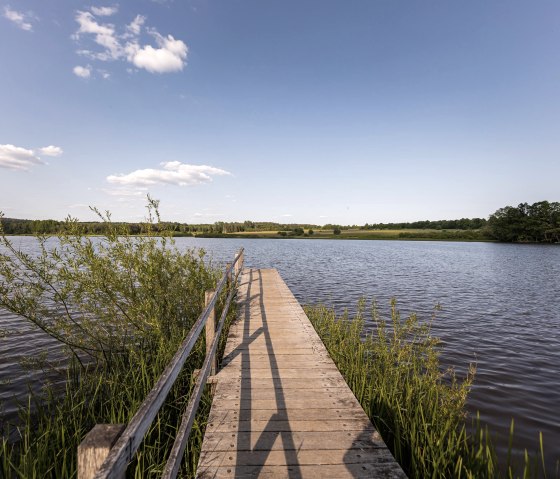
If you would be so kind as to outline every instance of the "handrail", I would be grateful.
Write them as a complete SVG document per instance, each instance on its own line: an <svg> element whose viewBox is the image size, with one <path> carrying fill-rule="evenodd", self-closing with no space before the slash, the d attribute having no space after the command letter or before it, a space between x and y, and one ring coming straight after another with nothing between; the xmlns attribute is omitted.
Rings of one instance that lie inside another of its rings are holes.
<svg viewBox="0 0 560 479"><path fill-rule="evenodd" d="M95 479L105 479L121 477L143 440L144 436L157 414L179 374L187 358L194 346L208 318L216 305L217 299L227 281L231 276L232 269L235 268L237 278L242 268L244 248L241 248L232 264L228 266L216 287L215 293L191 329L178 350L123 432L110 451L104 462L94 475ZM227 303L228 307L231 301L232 293L230 292ZM207 356L205 363L210 362Z"/></svg>
<svg viewBox="0 0 560 479"><path fill-rule="evenodd" d="M202 368L197 379L197 383L182 417L182 421L177 433L176 437L163 474L161 479L176 479L187 443L202 394L212 367L220 338L221 332L225 322L230 304L235 290L232 288L227 298L210 350L207 354ZM242 269L239 269L233 281L235 285Z"/></svg>

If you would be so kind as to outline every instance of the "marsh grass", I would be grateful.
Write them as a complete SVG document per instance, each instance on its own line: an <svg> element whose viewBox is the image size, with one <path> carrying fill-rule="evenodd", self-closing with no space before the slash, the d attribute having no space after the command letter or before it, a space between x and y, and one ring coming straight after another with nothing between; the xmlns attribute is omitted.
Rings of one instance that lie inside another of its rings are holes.
<svg viewBox="0 0 560 479"><path fill-rule="evenodd" d="M453 369L442 370L439 360L440 341L431 334L430 322L421 323L415 314L401 319L395 300L392 299L390 320L382 319L374 302L371 308L371 317L374 327L369 333L364 329L366 303L360 301L355 318L350 319L347 313L338 318L333 309L322 306L306 307L305 311L345 379L396 459L410 478L488 478L503 477L508 479L545 477L542 436L535 455L526 454L521 462L513 461L511 453L500 461L492 444L490 432L481 423L478 417L472 420L472 428L467 428L468 421L465 406L470 387L475 376L475 367L471 364L465 377L459 379ZM512 422L510 437L514 434Z"/></svg>
<svg viewBox="0 0 560 479"><path fill-rule="evenodd" d="M21 409L18 425L14 426L18 440L10 443L3 438L0 450L0 476L8 478L23 478L46 477L66 478L75 477L77 447L85 435L97 423L127 424L179 346L182 336L177 335L176 339L147 354L140 354L132 358L121 357L113 361L110 368L99 366L84 371L77 368L69 368L64 394L55 394L53 390L46 390L42 396L29 396L28 406ZM203 336L197 343L178 379L170 392L167 400L154 421L133 461L128 468L127 477L159 477L162 472L184 409L194 386L192 375L195 368L200 368L204 359L205 345ZM181 477L194 477L211 402L209 391L205 391L193 427L183 461ZM227 337L227 327L236 314L232 309L222 337Z"/></svg>

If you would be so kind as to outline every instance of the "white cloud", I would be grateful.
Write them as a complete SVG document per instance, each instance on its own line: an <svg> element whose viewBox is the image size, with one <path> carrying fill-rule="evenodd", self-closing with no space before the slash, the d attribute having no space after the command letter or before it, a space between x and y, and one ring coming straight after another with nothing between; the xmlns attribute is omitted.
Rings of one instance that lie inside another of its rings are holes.
<svg viewBox="0 0 560 479"><path fill-rule="evenodd" d="M111 183L126 186L145 187L160 184L171 184L181 186L189 186L211 182L213 176L231 175L225 170L205 165L197 165L185 164L178 161L162 163L163 169L140 169L127 174L113 175L107 177L107 181Z"/></svg>
<svg viewBox="0 0 560 479"><path fill-rule="evenodd" d="M140 35L147 17L137 14L132 22L120 29L120 34L114 24L99 22L93 14L99 11L96 7L92 7L92 12L86 11L77 11L75 19L80 26L72 38L79 43L83 37L91 37L97 46L101 47L101 51L96 51L86 48L77 49L77 53L97 61L124 60L139 68L144 69L152 73L164 73L181 71L185 67L188 51L187 45L181 40L175 39L172 35L163 36L153 28L146 31L155 39L156 46L140 43Z"/></svg>
<svg viewBox="0 0 560 479"><path fill-rule="evenodd" d="M180 40L175 40L173 36L169 35L165 38L158 35L156 40L160 48L155 48L150 45L146 45L140 49L137 44L130 47L128 57L129 61L139 68L143 68L152 73L164 73L180 71L185 67L188 50L187 44Z"/></svg>
<svg viewBox="0 0 560 479"><path fill-rule="evenodd" d="M40 148L38 151L42 154L46 156L55 157L62 155L63 151L62 148L52 145L48 145L50 146Z"/></svg>
<svg viewBox="0 0 560 479"><path fill-rule="evenodd" d="M18 170L29 170L31 166L38 164L44 164L44 162L37 156L33 150L31 150L9 144L0 145L0 167Z"/></svg>
<svg viewBox="0 0 560 479"><path fill-rule="evenodd" d="M116 6L108 7L104 6L102 7L97 7L93 6L92 5L91 10L95 15L100 16L111 16L118 12L118 7Z"/></svg>
<svg viewBox="0 0 560 479"><path fill-rule="evenodd" d="M32 31L33 27L29 20L32 15L25 14L11 9L9 5L4 7L4 17L16 24L20 29L27 31Z"/></svg>
<svg viewBox="0 0 560 479"><path fill-rule="evenodd" d="M73 73L77 76L81 78L89 78L91 75L91 70L89 66L87 67L79 66L75 66L73 69Z"/></svg>
<svg viewBox="0 0 560 479"><path fill-rule="evenodd" d="M63 152L62 148L52 145L34 150L16 146L9 144L0 145L0 167L17 170L28 170L35 165L42 165L47 164L39 156L60 156Z"/></svg>

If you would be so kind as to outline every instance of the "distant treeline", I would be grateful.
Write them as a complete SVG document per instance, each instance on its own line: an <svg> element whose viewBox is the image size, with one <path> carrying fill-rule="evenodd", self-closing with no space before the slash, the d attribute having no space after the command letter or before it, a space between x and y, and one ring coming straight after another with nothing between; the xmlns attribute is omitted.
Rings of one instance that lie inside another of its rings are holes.
<svg viewBox="0 0 560 479"><path fill-rule="evenodd" d="M530 205L527 203L521 203L517 207L507 206L498 210L488 218L488 230L491 236L499 241L510 242L537 242L560 243L560 202L555 202L541 201Z"/></svg>
<svg viewBox="0 0 560 479"><path fill-rule="evenodd" d="M279 235L287 231L296 235L311 230L331 230L338 234L342 231L352 229L379 230L440 230L437 239L468 239L475 240L492 239L505 242L539 242L560 243L560 203L556 202L541 201L533 204L523 203L515 207L507 206L490 215L488 220L481 218L465 218L454 220L421 221L394 223L382 223L346 226L334 224L327 224L322 226L310 224L284 224L273 222L216 222L212 224L191 224L175 222L160 222L150 227L157 232L171 232L179 236L200 235L218 237L226 234L246 232L278 231ZM26 234L55 234L64 231L67 222L51 220L33 220L0 218L5 234L21 235ZM106 224L101 222L79 222L84 234L102 234L106 232ZM142 234L145 230L146 225L142 223L118 223L128 230L129 234ZM430 233L406 232L399 233L400 238L413 238L426 239L434 236Z"/></svg>
<svg viewBox="0 0 560 479"><path fill-rule="evenodd" d="M264 231L285 230L294 231L298 229L322 228L315 225L305 224L283 224L271 222L254 222L250 221L240 222L216 222L212 224L192 224L163 221L150 226L157 232L173 232L179 235L219 235L231 233L250 231ZM67 225L66 221L46 220L32 220L8 218L1 218L0 221L6 234L16 235L35 234L55 234L64 231ZM105 234L108 224L101 222L78 222L84 234ZM146 225L142 223L121 223L115 222L114 225L119 225L126 228L130 234L142 234L145 230Z"/></svg>
<svg viewBox="0 0 560 479"><path fill-rule="evenodd" d="M487 220L480 218L464 218L456 220L442 220L432 221L426 220L422 221L395 223L387 223L365 224L363 229L386 230L411 229L416 229L457 230L474 230L483 228L487 224Z"/></svg>

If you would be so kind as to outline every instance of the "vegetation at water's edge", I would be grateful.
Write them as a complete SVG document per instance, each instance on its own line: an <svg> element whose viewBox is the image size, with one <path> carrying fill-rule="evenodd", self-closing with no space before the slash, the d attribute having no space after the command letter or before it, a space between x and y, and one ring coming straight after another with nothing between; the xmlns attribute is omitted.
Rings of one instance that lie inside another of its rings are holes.
<svg viewBox="0 0 560 479"><path fill-rule="evenodd" d="M212 224L190 224L174 222L161 222L154 226L154 231L179 236L189 236L212 237L291 238L388 239L445 240L470 241L539 242L560 243L560 203L556 202L541 201L533 204L523 203L515 207L507 206L490 215L488 220L481 218L465 218L454 220L421 221L393 223L378 223L346 226L330 224L320 226L309 224L283 224L272 222L216 222ZM27 220L8 218L0 218L6 234L52 234L64 231L66 223L52 220ZM106 225L102 222L84 222L80 224L85 234L105 234ZM121 223L120 226L130 234L142 234L142 225L138 223Z"/></svg>
<svg viewBox="0 0 560 479"><path fill-rule="evenodd" d="M541 437L540 452L533 457L527 454L521 463L515 463L511 457L499 458L492 446L489 432L476 421L475 434L469 434L466 425L465 403L474 375L473 366L463 381L459 380L452 370L442 371L439 362L439 340L431 335L429 324L420 322L414 314L402 320L393 300L390 321L382 320L374 303L372 307L372 320L376 328L367 335L364 329L364 302L359 305L357 316L351 320L346 315L337 319L334 310L321 306L304 308L308 316L340 371L396 459L410 478L466 478L470 479L503 477L508 479L541 477L544 470L544 451Z"/></svg>
<svg viewBox="0 0 560 479"><path fill-rule="evenodd" d="M156 236L151 220L142 226L144 235L133 237L105 216L106 236L94 239L84 236L80 224L70 219L65 226L66 233L50 241L45 237L38 237L40 255L31 256L13 248L8 238L1 236L3 251L0 255L0 307L6 308L58 340L67 352L68 363L54 365L45 358L35 358L33 362L51 375L59 369L67 380L63 392L46 383L42 393L30 395L28 403L22 406L18 424L2 424L3 433L11 432L15 442L3 437L0 442L0 477L13 478L46 477L75 478L77 447L96 423L127 424L176 351L204 306L204 291L214 287L220 272L205 263L203 251L179 251L170 238ZM193 385L191 373L202 365L205 352L204 335L202 335L128 469L128 477L160 477ZM194 477L210 401L209 394L204 394L181 468L183 477ZM225 299L225 292L218 303L218 315ZM157 215L156 203L151 202L151 211Z"/></svg>

